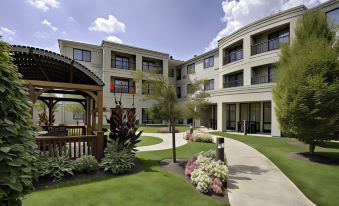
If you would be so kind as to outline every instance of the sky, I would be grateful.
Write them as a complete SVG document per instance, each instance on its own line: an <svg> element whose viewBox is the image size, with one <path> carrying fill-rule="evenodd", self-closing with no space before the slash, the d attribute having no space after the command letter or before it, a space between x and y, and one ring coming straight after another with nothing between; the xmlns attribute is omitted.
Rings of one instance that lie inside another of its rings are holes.
<svg viewBox="0 0 339 206"><path fill-rule="evenodd" d="M64 39L100 45L102 40L106 40L167 53L180 60L186 60L217 47L217 40L254 21L284 10L303 4L309 8L313 7L327 0L7 0L1 2L0 23L0 34L3 40L11 44L17 44L38 47L60 53L57 39Z"/></svg>

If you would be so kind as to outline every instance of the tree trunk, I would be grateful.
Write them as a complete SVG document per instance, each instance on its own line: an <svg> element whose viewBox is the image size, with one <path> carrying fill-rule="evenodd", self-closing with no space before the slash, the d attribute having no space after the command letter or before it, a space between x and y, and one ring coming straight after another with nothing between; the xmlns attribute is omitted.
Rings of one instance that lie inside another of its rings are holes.
<svg viewBox="0 0 339 206"><path fill-rule="evenodd" d="M171 127L171 121L169 124L169 130L168 130L170 134L172 132Z"/></svg>
<svg viewBox="0 0 339 206"><path fill-rule="evenodd" d="M171 121L172 137L172 149L173 155L172 157L173 163L176 163L176 150L175 135L175 120L173 120Z"/></svg>
<svg viewBox="0 0 339 206"><path fill-rule="evenodd" d="M316 145L314 141L312 141L309 145L309 154L312 155L314 154L315 148Z"/></svg>

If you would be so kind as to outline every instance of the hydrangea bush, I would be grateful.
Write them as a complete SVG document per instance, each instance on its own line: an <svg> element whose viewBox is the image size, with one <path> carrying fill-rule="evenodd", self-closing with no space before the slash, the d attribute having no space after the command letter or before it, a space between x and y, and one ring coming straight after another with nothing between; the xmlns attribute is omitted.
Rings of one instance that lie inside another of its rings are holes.
<svg viewBox="0 0 339 206"><path fill-rule="evenodd" d="M189 176L193 185L194 185L197 190L203 193L213 192L219 195L223 194L224 189L223 186L227 181L228 169L225 163L220 161L216 161L215 157L215 153L212 149L208 151L201 152L191 158L186 165L185 170L185 175Z"/></svg>
<svg viewBox="0 0 339 206"><path fill-rule="evenodd" d="M202 132L197 130L193 132L192 136L192 140L195 142L200 142L211 143L213 142L212 135L208 133Z"/></svg>

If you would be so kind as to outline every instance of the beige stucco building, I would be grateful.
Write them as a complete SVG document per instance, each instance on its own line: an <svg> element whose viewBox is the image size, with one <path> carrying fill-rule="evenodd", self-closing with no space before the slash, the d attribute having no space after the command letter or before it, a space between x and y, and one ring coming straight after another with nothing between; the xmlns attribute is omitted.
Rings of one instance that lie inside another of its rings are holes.
<svg viewBox="0 0 339 206"><path fill-rule="evenodd" d="M105 82L104 93L104 107L109 108L114 107L114 98L110 87L110 83L114 84L116 90L120 90L121 84L123 93L122 99L125 107L132 107L132 94L135 90L135 104L137 108L137 114L141 124L156 123L147 116L144 109L151 106L152 101L144 101L140 85L147 82L134 82L131 73L136 70L146 72L151 68L157 69L159 73L168 76L177 87L177 95L181 101L187 101L190 97L187 91L190 83L195 79L205 79L210 81L203 89L208 90L211 95L209 99L212 105L203 111L204 117L199 120L198 125L205 126L224 131L228 130L235 131L244 130L244 119L249 132L262 133L267 133L273 136L281 136L277 119L274 110L274 102L272 96L272 89L275 83L275 75L277 71L275 65L279 58L281 44L289 44L294 38L294 32L297 22L308 8L304 6L299 6L254 22L219 40L217 48L186 61L173 60L169 54L106 41L102 41L101 45L93 45L79 42L64 40L59 40L60 53L80 62L91 70ZM331 0L319 6L332 19L339 21L339 1ZM179 123L189 123L191 120L179 120Z"/></svg>

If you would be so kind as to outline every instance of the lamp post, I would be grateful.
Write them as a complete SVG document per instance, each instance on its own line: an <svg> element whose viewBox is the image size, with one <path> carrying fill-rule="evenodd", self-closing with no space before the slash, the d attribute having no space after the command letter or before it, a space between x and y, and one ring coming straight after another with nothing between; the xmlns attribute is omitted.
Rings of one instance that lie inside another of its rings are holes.
<svg viewBox="0 0 339 206"><path fill-rule="evenodd" d="M217 137L216 141L217 145L216 154L216 160L220 160L220 161L224 162L225 158L224 157L224 138L220 137Z"/></svg>

